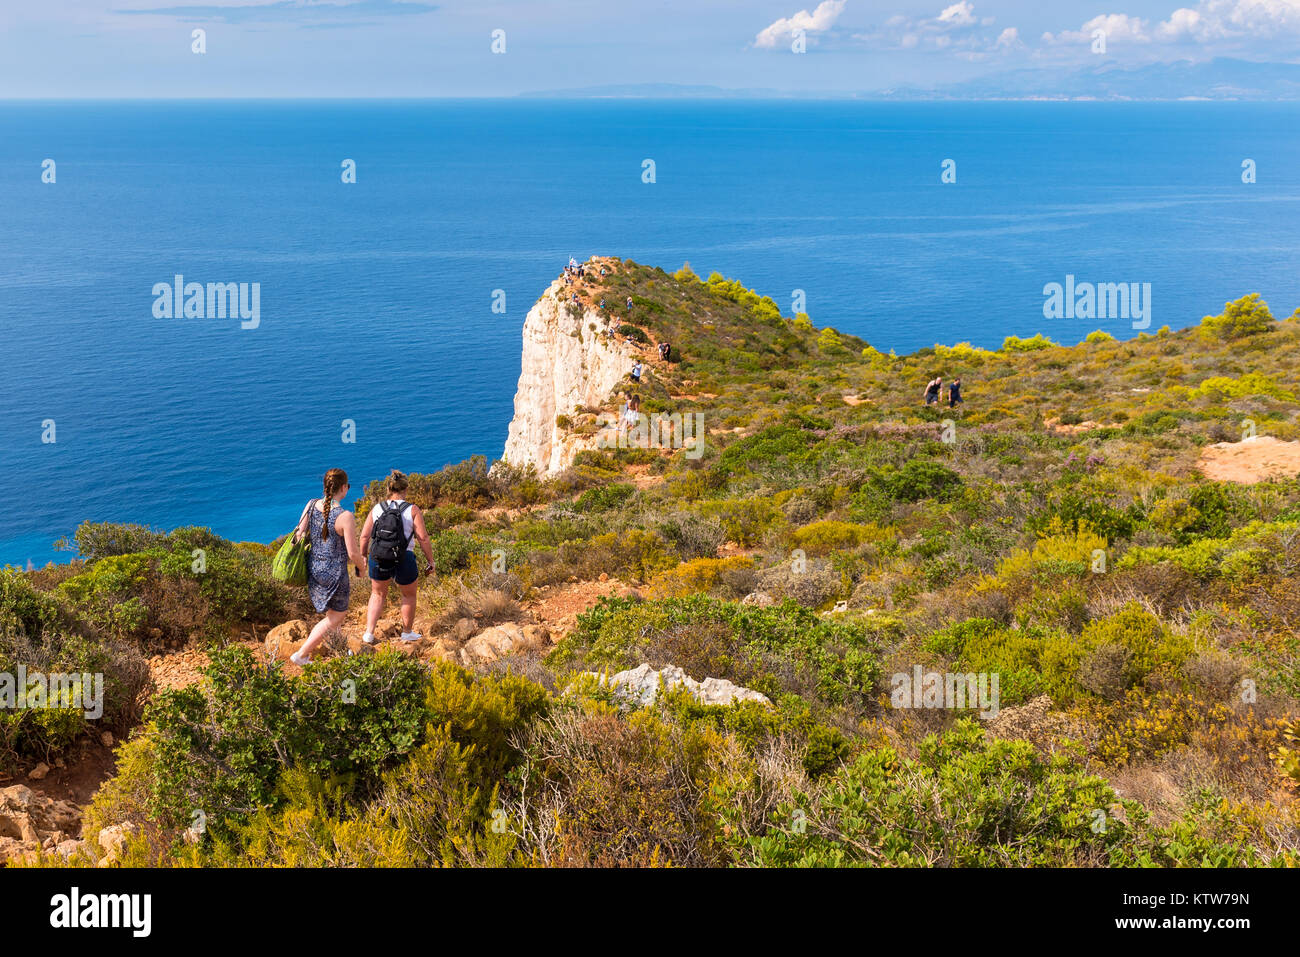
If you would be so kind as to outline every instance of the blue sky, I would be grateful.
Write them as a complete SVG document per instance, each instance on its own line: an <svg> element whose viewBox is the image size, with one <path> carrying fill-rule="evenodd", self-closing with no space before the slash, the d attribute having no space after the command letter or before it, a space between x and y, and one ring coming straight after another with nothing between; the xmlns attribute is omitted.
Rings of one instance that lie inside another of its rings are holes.
<svg viewBox="0 0 1300 957"><path fill-rule="evenodd" d="M829 0L805 5L794 0L473 0L0 0L0 97L483 96L617 84L668 83L826 93L945 83L1010 69L1061 70L1102 62L1139 66L1154 61L1232 56L1255 60L1300 62L1300 0L934 0ZM1091 49L1094 30L1105 29L1108 47L1101 59ZM205 29L207 53L191 52L191 31ZM492 31L505 30L505 54L491 53ZM806 53L796 55L791 48L798 29L804 30Z"/></svg>

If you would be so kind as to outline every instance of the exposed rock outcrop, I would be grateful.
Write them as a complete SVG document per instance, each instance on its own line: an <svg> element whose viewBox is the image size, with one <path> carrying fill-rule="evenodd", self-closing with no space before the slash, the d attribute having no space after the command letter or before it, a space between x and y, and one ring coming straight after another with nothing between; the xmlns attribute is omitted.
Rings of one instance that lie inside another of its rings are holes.
<svg viewBox="0 0 1300 957"><path fill-rule="evenodd" d="M466 666L491 662L506 656L530 650L539 650L548 646L548 634L543 626L510 622L487 628L468 640L459 651L458 660Z"/></svg>
<svg viewBox="0 0 1300 957"><path fill-rule="evenodd" d="M661 690L683 687L700 703L710 705L731 705L741 701L753 701L770 706L770 700L759 692L739 686L728 680L708 677L702 681L695 681L679 667L670 665L658 670L647 663L636 668L617 673L607 679L605 675L588 672L603 685L607 682L613 690L615 699L636 707L644 707L653 703Z"/></svg>
<svg viewBox="0 0 1300 957"><path fill-rule="evenodd" d="M77 839L81 830L81 812L75 805L65 801L55 800L34 792L21 784L0 789L0 864L11 858L21 858L43 848L47 852L57 850L66 856L79 846Z"/></svg>
<svg viewBox="0 0 1300 957"><path fill-rule="evenodd" d="M282 660L286 659L298 649L310 634L310 627L305 620L295 619L281 624L271 629L267 634L264 640L264 647L268 655Z"/></svg>
<svg viewBox="0 0 1300 957"><path fill-rule="evenodd" d="M524 325L521 371L503 459L514 466L532 465L541 476L553 475L570 466L579 451L596 447L596 436L573 434L557 425L557 415L569 416L579 407L601 407L631 367L636 349L605 334L606 318L587 302L574 307L570 301L576 287L565 285L562 278L553 282L527 315Z"/></svg>

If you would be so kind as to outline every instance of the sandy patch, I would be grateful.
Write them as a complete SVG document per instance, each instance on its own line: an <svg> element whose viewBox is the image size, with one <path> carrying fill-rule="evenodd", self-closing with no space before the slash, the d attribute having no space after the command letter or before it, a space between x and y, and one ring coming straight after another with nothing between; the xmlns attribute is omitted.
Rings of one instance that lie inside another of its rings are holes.
<svg viewBox="0 0 1300 957"><path fill-rule="evenodd" d="M1101 423L1091 420L1087 420L1074 424L1063 424L1055 417L1044 419L1044 426L1060 434L1071 435L1076 435L1102 427Z"/></svg>
<svg viewBox="0 0 1300 957"><path fill-rule="evenodd" d="M1300 441L1287 442L1268 436L1259 436L1244 441L1219 443L1204 447L1197 467L1211 480L1251 484L1275 478L1288 478L1300 475Z"/></svg>

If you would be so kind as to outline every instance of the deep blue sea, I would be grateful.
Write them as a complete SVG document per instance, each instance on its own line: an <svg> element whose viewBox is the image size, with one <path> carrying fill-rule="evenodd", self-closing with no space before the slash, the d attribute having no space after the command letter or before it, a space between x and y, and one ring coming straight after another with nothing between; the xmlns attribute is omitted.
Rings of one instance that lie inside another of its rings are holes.
<svg viewBox="0 0 1300 957"><path fill-rule="evenodd" d="M84 519L206 525L233 539L270 540L288 529L331 465L350 472L355 490L393 467L416 472L503 448L519 367L520 331L525 313L570 256L609 254L736 277L790 310L793 289L803 289L811 318L901 352L941 342L997 346L1008 333L1075 342L1094 328L1134 336L1128 320L1044 320L1043 286L1073 273L1080 281L1151 283L1152 328L1188 326L1242 293L1260 291L1281 317L1300 305L1300 112L1295 105L1213 104L735 102L499 100L495 101L0 103L0 471L10 502L0 523L0 564L63 558L51 546ZM237 319L155 319L153 286L179 274L188 281L260 283L260 326L244 330ZM943 160L956 160L957 183L940 183ZM342 160L357 162L357 183L341 183ZM1241 162L1255 160L1257 183L1241 183ZM342 419L356 421L356 443L342 443ZM491 311L493 289L506 291L506 313ZM642 160L654 159L656 183L642 183ZM55 184L41 182L44 159L55 160Z"/></svg>

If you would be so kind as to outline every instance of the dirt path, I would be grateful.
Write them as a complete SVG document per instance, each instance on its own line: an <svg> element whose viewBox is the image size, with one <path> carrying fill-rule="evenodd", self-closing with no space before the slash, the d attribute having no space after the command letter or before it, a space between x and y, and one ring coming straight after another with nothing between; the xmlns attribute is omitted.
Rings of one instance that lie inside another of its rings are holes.
<svg viewBox="0 0 1300 957"><path fill-rule="evenodd" d="M575 582L537 588L538 598L523 606L551 631L552 641L557 641L574 628L578 615L590 609L603 597L628 594L631 590L628 585L616 579L608 578L604 580Z"/></svg>
<svg viewBox="0 0 1300 957"><path fill-rule="evenodd" d="M653 474L649 472L650 464L629 466L626 470L628 478L633 486L640 490L648 489L662 484L666 477L662 474Z"/></svg>
<svg viewBox="0 0 1300 957"><path fill-rule="evenodd" d="M1197 467L1211 480L1250 484L1276 478L1289 478L1300 474L1300 441L1286 442L1270 436L1259 436L1244 441L1219 443L1203 448Z"/></svg>

